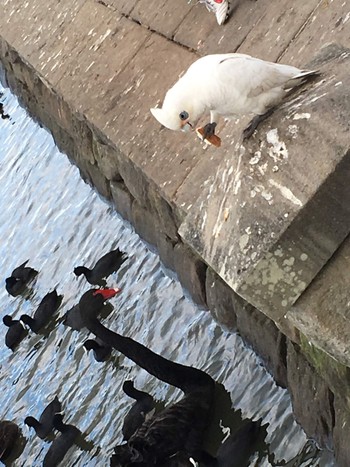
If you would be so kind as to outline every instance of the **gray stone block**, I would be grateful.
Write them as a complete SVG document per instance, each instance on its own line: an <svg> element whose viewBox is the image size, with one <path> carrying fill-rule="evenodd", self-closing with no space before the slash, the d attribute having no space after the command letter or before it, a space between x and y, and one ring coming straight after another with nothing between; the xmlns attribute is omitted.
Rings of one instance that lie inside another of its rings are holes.
<svg viewBox="0 0 350 467"><path fill-rule="evenodd" d="M97 165L93 165L86 161L78 166L83 179L88 183L92 185L97 191L100 194L107 200L111 200L112 198L109 181L106 179L99 169Z"/></svg>
<svg viewBox="0 0 350 467"><path fill-rule="evenodd" d="M132 204L132 215L131 220L134 227L137 233L147 242L151 245L155 246L157 244L158 232L158 226L156 221L152 215L135 199Z"/></svg>
<svg viewBox="0 0 350 467"><path fill-rule="evenodd" d="M132 204L134 199L126 188L124 182L114 181L110 181L110 187L113 201L118 212L124 219L130 221L132 217Z"/></svg>
<svg viewBox="0 0 350 467"><path fill-rule="evenodd" d="M99 138L95 135L93 135L92 142L92 150L94 158L99 167L101 171L108 180L113 181L120 181L121 179L118 166L118 161L119 151L111 145L105 143L99 140Z"/></svg>
<svg viewBox="0 0 350 467"><path fill-rule="evenodd" d="M324 381L316 372L316 371L308 362L295 344L288 342L287 351L287 364L288 386L292 397L293 409L297 421L301 424L307 435L313 438L322 446L326 446L332 449L332 435L334 423L334 417L333 394Z"/></svg>
<svg viewBox="0 0 350 467"><path fill-rule="evenodd" d="M233 331L237 330L237 319L235 305L236 305L235 292L208 266L206 274L206 287L205 285L207 304L210 312L215 320L226 330Z"/></svg>
<svg viewBox="0 0 350 467"><path fill-rule="evenodd" d="M285 335L281 333L273 321L267 317L261 312L241 298L239 295L235 294L235 307L237 318L237 324L238 332L242 337L254 350L262 359L264 365L274 378L277 384L283 387L287 387L287 372L286 351L287 339Z"/></svg>
<svg viewBox="0 0 350 467"><path fill-rule="evenodd" d="M188 290L194 302L206 308L205 278L207 265L185 245L180 243L174 246L174 266L180 282L183 287Z"/></svg>
<svg viewBox="0 0 350 467"><path fill-rule="evenodd" d="M154 189L149 189L149 201L150 205L149 208L156 216L158 220L159 226L162 232L176 243L179 239L178 233L178 227L176 224L174 213L172 206L168 203L159 191Z"/></svg>
<svg viewBox="0 0 350 467"><path fill-rule="evenodd" d="M162 234L164 235L158 235L157 244L157 249L161 260L165 267L169 269L174 270L175 269L174 262L174 247L176 243L167 236L168 235Z"/></svg>
<svg viewBox="0 0 350 467"><path fill-rule="evenodd" d="M345 401L340 397L336 396L334 401L335 415L335 424L333 432L334 447L335 455L337 462L338 467L348 467L350 464L350 445L349 441L350 437L350 418L349 403Z"/></svg>
<svg viewBox="0 0 350 467"><path fill-rule="evenodd" d="M343 365L350 367L350 350L349 346L350 338L350 303L349 288L350 266L350 237L348 236L341 246L299 299L288 312L288 318L317 348L321 349Z"/></svg>

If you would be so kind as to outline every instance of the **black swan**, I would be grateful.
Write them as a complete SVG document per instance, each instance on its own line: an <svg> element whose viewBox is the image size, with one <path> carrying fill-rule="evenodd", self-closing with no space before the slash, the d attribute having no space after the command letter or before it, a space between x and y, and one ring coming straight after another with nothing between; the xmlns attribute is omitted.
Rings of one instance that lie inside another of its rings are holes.
<svg viewBox="0 0 350 467"><path fill-rule="evenodd" d="M56 289L44 296L33 316L33 318L25 314L20 317L23 322L28 325L31 330L36 333L40 331L40 329L47 325L50 321L53 315L58 309L63 299L63 295L58 295Z"/></svg>
<svg viewBox="0 0 350 467"><path fill-rule="evenodd" d="M5 339L5 345L13 351L23 339L24 339L28 332L19 320L15 320L9 315L5 315L3 318L3 323L9 328L6 334Z"/></svg>
<svg viewBox="0 0 350 467"><path fill-rule="evenodd" d="M54 427L53 423L55 414L59 413L62 410L60 401L58 399L56 395L54 400L48 404L46 408L45 408L40 416L39 421L33 417L29 416L25 418L24 423L30 427L33 427L35 431L37 436L43 439L47 438L52 432Z"/></svg>
<svg viewBox="0 0 350 467"><path fill-rule="evenodd" d="M113 297L122 291L118 288L114 289L107 288L105 289L91 289L84 293L79 302L79 303L66 312L64 316L63 323L73 329L78 331L85 327L85 320L84 315L87 314L94 316L96 316L101 313L104 307L105 301Z"/></svg>
<svg viewBox="0 0 350 467"><path fill-rule="evenodd" d="M126 466L133 465L137 466L160 465L165 466L168 459L180 451L184 452L189 456L196 458L197 453L202 451L203 435L209 423L214 394L215 382L208 374L198 369L172 362L164 358L130 338L122 336L108 329L100 323L93 314L84 314L85 326L94 334L106 343L122 353L154 376L167 383L181 389L185 395L180 401L166 408L144 422L140 428L132 435L127 443L115 448L115 453L111 459L111 466Z"/></svg>
<svg viewBox="0 0 350 467"><path fill-rule="evenodd" d="M99 343L97 340L89 339L85 341L83 345L87 351L92 350L93 350L94 357L97 362L102 362L106 361L110 357L112 349L110 346L106 346L103 342L99 340Z"/></svg>
<svg viewBox="0 0 350 467"><path fill-rule="evenodd" d="M15 446L18 439L20 435L20 431L18 426L14 422L6 420L2 420L0 423L0 460L4 460L8 457Z"/></svg>
<svg viewBox="0 0 350 467"><path fill-rule="evenodd" d="M20 294L24 292L26 288L26 285L39 273L34 269L26 266L29 260L28 260L13 270L11 276L5 279L6 287L7 292L11 295L15 297Z"/></svg>
<svg viewBox="0 0 350 467"><path fill-rule="evenodd" d="M130 409L126 416L125 416L122 428L122 432L124 437L124 440L128 441L138 428L140 428L146 419L147 414L149 414L155 407L155 402L152 396L145 392L139 390L134 387L134 382L129 380L124 382L123 386L123 390L128 396L132 398L136 401Z"/></svg>
<svg viewBox="0 0 350 467"><path fill-rule="evenodd" d="M106 282L103 278L107 277L114 272L116 272L127 258L126 254L118 249L116 249L106 254L97 261L94 267L90 269L84 266L79 266L74 269L74 273L78 276L83 274L88 282L93 285L106 286Z"/></svg>
<svg viewBox="0 0 350 467"><path fill-rule="evenodd" d="M246 467L250 464L249 459L254 452L256 451L257 443L262 437L265 437L266 433L261 426L260 421L255 422L250 420L246 423L234 433L229 436L219 448L215 457L212 456L203 450L196 460L198 460L201 467ZM194 461L192 465L197 465Z"/></svg>
<svg viewBox="0 0 350 467"><path fill-rule="evenodd" d="M52 443L44 458L43 463L43 467L54 467L58 466L65 456L65 455L81 434L80 430L75 426L63 423L63 418L61 414L54 415L53 424L56 429L62 433L55 438L55 439Z"/></svg>

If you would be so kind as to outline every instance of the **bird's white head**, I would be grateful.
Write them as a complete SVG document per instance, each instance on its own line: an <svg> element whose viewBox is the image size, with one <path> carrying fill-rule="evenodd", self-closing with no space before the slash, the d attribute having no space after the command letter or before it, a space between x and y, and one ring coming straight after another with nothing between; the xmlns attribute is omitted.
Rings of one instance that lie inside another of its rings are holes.
<svg viewBox="0 0 350 467"><path fill-rule="evenodd" d="M187 131L193 128L193 118L198 119L198 115L195 115L195 99L193 99L194 91L182 77L166 94L163 103L162 108L154 108L150 109L152 114L162 125L171 130L180 131L178 130Z"/></svg>
<svg viewBox="0 0 350 467"><path fill-rule="evenodd" d="M178 130L187 131L193 128L190 122L190 116L188 110L183 110L179 111L173 107L164 107L162 108L151 108L150 110L152 114L158 121L160 123L168 129L178 131Z"/></svg>

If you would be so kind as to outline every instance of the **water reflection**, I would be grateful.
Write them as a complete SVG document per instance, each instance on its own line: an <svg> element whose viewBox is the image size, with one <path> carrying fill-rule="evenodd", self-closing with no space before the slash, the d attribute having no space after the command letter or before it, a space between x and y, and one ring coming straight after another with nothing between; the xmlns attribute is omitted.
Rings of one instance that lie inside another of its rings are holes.
<svg viewBox="0 0 350 467"><path fill-rule="evenodd" d="M130 336L168 358L203 369L223 385L230 394L233 406L241 409L245 417L261 418L268 423L268 440L273 452L257 464L263 467L273 465L304 466L333 466L330 454L318 451L294 421L288 392L277 387L251 350L247 349L238 336L225 333L215 324L208 313L199 309L185 297L179 284L164 273L157 256L150 252L126 223L80 178L78 170L55 147L49 134L30 120L7 89L1 89L3 113L12 117L0 120L0 262L3 284L0 288L1 318L8 313L18 319L21 314L32 314L45 294L55 288L64 298L51 332L37 335L31 332L13 353L4 346L5 326L0 327L1 393L0 418L12 419L19 424L27 441L21 455L12 465L19 466L40 466L49 447L48 443L41 441L23 422L27 415L38 416L56 394L63 403L66 423L73 423L84 433L85 445L71 450L64 466L106 466L114 445L122 442L121 423L130 406L130 400L121 389L125 379L135 380L135 386L152 394L157 400L169 403L179 399L180 391L153 378L116 352L107 363L97 363L92 354L85 351L82 343L89 337L86 330L77 332L63 325L62 317L90 287L84 277L76 278L72 270L79 264L94 264L100 256L119 246L130 257L108 281L110 287L121 287L123 292L110 301L115 309L104 321L105 325L121 334ZM28 299L8 296L3 282L14 268L27 259L39 273L33 288L34 293Z"/></svg>

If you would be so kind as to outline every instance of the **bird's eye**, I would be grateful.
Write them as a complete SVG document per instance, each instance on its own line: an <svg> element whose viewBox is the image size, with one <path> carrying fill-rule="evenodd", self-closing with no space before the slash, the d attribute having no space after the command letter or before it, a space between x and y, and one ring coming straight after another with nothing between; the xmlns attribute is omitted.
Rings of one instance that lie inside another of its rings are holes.
<svg viewBox="0 0 350 467"><path fill-rule="evenodd" d="M187 111L182 111L179 115L179 116L181 120L185 120L189 118L189 115Z"/></svg>

